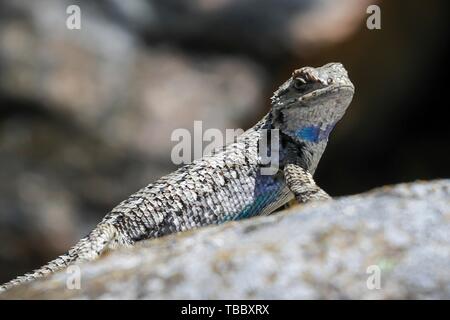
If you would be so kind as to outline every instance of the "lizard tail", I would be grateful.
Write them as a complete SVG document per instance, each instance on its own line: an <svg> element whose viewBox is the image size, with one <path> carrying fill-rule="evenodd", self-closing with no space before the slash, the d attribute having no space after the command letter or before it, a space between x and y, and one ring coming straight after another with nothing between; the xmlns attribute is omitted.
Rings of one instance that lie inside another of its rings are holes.
<svg viewBox="0 0 450 320"><path fill-rule="evenodd" d="M83 238L66 253L51 261L39 268L16 278L0 286L0 293L10 288L48 275L63 269L70 265L86 261L94 260L96 258L110 246L116 238L117 234L117 229L110 224L101 223L84 238Z"/></svg>

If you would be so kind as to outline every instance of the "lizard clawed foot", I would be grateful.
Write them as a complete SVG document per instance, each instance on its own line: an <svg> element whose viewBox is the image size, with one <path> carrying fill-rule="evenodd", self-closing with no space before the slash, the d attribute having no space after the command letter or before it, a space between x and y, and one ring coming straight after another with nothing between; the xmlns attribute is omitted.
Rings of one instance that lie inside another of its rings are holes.
<svg viewBox="0 0 450 320"><path fill-rule="evenodd" d="M330 200L331 198L327 193L316 184L311 174L300 166L295 164L287 164L284 169L284 174L287 186L295 196L296 200L300 203L304 203L309 201L322 200Z"/></svg>

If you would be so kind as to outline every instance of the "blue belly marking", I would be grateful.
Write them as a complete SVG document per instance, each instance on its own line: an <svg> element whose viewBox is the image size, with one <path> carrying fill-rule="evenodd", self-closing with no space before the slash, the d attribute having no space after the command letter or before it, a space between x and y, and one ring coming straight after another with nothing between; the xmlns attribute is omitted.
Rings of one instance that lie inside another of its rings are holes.
<svg viewBox="0 0 450 320"><path fill-rule="evenodd" d="M256 181L254 194L253 199L254 197L254 202L246 206L241 212L234 216L226 220L238 220L248 218L257 215L266 207L277 200L280 193L284 186L284 182L282 180L279 176L267 175L258 175Z"/></svg>

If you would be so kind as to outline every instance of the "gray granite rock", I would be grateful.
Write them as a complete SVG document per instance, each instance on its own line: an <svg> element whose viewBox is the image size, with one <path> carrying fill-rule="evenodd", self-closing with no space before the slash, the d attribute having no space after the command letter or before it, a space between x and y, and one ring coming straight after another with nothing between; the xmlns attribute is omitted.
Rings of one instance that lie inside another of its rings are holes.
<svg viewBox="0 0 450 320"><path fill-rule="evenodd" d="M287 298L314 299L393 299L450 298L450 179L427 182L418 182L377 189L363 194L339 198L334 201L297 206L268 217L260 217L238 222L233 222L141 243L136 247L112 252L94 262L81 265L81 289L67 290L67 278L73 275L63 271L46 279L13 289L4 294L0 298L79 299L161 299L165 298L192 299L283 299Z"/></svg>

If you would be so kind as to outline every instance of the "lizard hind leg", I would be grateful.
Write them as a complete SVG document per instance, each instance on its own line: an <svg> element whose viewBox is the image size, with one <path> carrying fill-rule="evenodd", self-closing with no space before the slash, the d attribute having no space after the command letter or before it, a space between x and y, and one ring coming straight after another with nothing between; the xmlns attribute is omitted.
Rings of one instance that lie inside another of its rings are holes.
<svg viewBox="0 0 450 320"><path fill-rule="evenodd" d="M332 198L322 189L316 184L311 174L300 166L295 164L287 164L284 169L284 173L286 184L291 191L295 196L296 200L300 203L304 203L309 201L318 200L328 200Z"/></svg>
<svg viewBox="0 0 450 320"><path fill-rule="evenodd" d="M90 232L88 236L82 239L73 247L69 250L68 254L74 258L72 263L94 260L107 250L107 249L116 247L115 242L117 242L118 235L117 230L113 225L106 223L100 223L94 230Z"/></svg>

